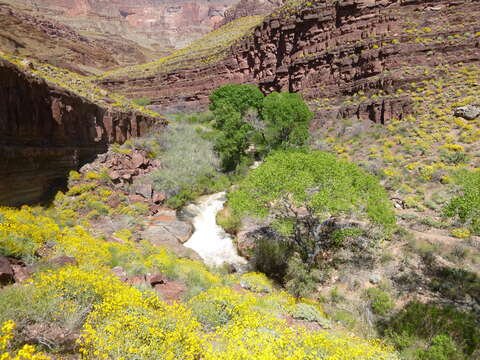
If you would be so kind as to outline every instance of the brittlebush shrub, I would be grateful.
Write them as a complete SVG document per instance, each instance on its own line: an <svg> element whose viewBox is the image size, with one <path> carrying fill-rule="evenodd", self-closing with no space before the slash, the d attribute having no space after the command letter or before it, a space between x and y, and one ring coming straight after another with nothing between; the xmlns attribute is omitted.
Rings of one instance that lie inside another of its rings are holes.
<svg viewBox="0 0 480 360"><path fill-rule="evenodd" d="M52 219L41 214L33 208L24 206L20 209L6 208L0 208L0 255L11 256L21 258L27 261L32 259L35 255L37 251L49 241L53 242L60 236L60 228Z"/></svg>
<svg viewBox="0 0 480 360"><path fill-rule="evenodd" d="M10 320L0 324L1 324L0 331L0 360L50 360L51 358L39 352L37 352L34 346L26 344L17 351L11 350L10 345L11 341L14 337L13 333L16 325L13 321Z"/></svg>

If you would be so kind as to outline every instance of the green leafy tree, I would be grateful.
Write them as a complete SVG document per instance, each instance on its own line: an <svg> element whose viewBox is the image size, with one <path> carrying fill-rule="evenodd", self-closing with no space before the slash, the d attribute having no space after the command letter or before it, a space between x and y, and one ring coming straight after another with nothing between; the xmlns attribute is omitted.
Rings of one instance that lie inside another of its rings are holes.
<svg viewBox="0 0 480 360"><path fill-rule="evenodd" d="M242 115L244 115L248 109L252 108L258 111L261 109L264 96L262 92L256 87L252 85L248 85L228 84L215 89L209 97L210 103L209 110L215 111L223 106L224 103L228 103L238 112Z"/></svg>
<svg viewBox="0 0 480 360"><path fill-rule="evenodd" d="M227 171L234 170L241 161L249 144L249 139L252 129L250 125L245 123L242 119L240 112L237 111L234 106L226 102L220 102L214 111L215 117L215 121L214 126L219 132L215 142L214 148L220 155L222 168Z"/></svg>
<svg viewBox="0 0 480 360"><path fill-rule="evenodd" d="M305 144L308 138L308 133L309 123L313 118L313 114L305 103L300 95L296 93L280 92L282 93L274 92L264 98L261 115L265 123L264 136L264 140L266 144L267 150L272 149L294 147L301 146Z"/></svg>
<svg viewBox="0 0 480 360"><path fill-rule="evenodd" d="M379 225L386 230L391 230L395 223L395 218L392 205L389 201L385 190L381 187L377 178L366 173L355 164L340 160L330 154L322 152L296 151L278 151L270 155L260 167L254 170L243 180L238 189L229 194L229 204L238 215L249 214L261 217L269 215L275 218L274 226L289 237L306 263L313 264L319 255L329 251L339 243L333 234L337 231L337 217L354 213L365 215L371 222Z"/></svg>

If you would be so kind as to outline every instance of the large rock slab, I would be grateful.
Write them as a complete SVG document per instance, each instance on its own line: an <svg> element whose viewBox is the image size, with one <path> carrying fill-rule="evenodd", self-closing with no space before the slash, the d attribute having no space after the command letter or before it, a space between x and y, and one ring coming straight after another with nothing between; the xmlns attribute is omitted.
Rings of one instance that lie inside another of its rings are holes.
<svg viewBox="0 0 480 360"><path fill-rule="evenodd" d="M179 220L176 216L174 211L162 211L149 219L146 229L142 232L141 237L154 245L168 248L180 257L185 257L200 261L202 261L200 256L194 251L182 245L190 238L193 232L193 227L191 223Z"/></svg>

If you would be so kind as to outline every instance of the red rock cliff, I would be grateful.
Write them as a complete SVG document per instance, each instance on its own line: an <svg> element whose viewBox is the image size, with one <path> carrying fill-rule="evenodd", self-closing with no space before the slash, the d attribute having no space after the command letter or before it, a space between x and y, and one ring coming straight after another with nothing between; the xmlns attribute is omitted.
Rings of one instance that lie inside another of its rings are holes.
<svg viewBox="0 0 480 360"><path fill-rule="evenodd" d="M393 94L400 86L427 78L428 71L409 75L404 69L423 66L432 67L442 64L480 62L480 2L476 0L350 0L334 1L318 0L306 4L299 9L288 9L270 16L249 35L229 48L223 60L198 68L180 68L153 76L133 79L129 78L105 80L102 85L128 94L135 93L154 98L156 103L165 106L181 101L192 104L206 104L210 92L215 88L226 83L257 83L265 93L277 90L286 90L304 93L305 98L339 97L361 91L368 93L380 90ZM380 122L387 121L389 117L401 115L404 107L408 105L408 100L396 99L393 103L384 101L341 111L345 114L358 114Z"/></svg>
<svg viewBox="0 0 480 360"><path fill-rule="evenodd" d="M77 168L98 153L106 151L108 144L114 142L122 143L128 138L142 135L155 119L132 112L117 112L99 106L67 90L55 86L22 71L12 64L0 58L0 205L17 205L39 201L54 186L65 179L69 171Z"/></svg>

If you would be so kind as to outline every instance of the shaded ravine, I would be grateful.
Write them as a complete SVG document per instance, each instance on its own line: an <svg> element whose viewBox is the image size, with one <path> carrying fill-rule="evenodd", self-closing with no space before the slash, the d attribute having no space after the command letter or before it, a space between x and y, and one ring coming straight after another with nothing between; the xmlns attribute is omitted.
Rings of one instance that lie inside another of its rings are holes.
<svg viewBox="0 0 480 360"><path fill-rule="evenodd" d="M233 242L232 237L221 228L216 222L216 215L223 207L226 200L226 192L221 192L199 198L196 203L190 205L186 208L187 212L193 215L192 221L195 231L187 242L183 245L197 252L207 265L216 266L220 266L223 264L229 264L234 266L237 271L244 269L247 264L247 260L239 255Z"/></svg>

